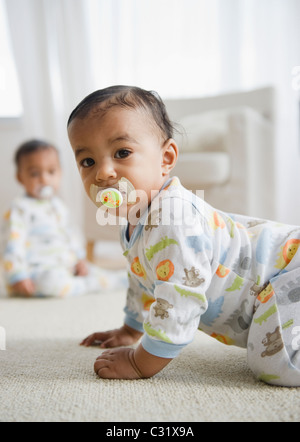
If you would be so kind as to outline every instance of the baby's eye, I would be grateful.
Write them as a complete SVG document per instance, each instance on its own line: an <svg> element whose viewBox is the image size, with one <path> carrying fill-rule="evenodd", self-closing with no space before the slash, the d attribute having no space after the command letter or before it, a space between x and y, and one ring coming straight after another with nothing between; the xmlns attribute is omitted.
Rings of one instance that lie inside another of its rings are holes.
<svg viewBox="0 0 300 442"><path fill-rule="evenodd" d="M125 149L120 149L120 150L116 152L115 157L115 158L119 159L123 159L128 157L131 153L129 150Z"/></svg>
<svg viewBox="0 0 300 442"><path fill-rule="evenodd" d="M38 178L40 174L38 173L40 172L31 172L30 175L31 178Z"/></svg>
<svg viewBox="0 0 300 442"><path fill-rule="evenodd" d="M93 166L95 163L93 159L89 158L88 158L86 159L85 159L80 163L82 167L87 168Z"/></svg>

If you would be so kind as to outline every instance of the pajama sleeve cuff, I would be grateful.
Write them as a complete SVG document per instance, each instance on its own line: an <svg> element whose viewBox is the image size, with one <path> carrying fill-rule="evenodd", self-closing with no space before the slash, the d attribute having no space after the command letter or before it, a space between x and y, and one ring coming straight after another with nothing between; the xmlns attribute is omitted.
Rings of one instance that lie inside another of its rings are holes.
<svg viewBox="0 0 300 442"><path fill-rule="evenodd" d="M143 323L138 322L128 315L126 315L125 320L125 324L132 328L133 329L138 331L142 333L144 333Z"/></svg>
<svg viewBox="0 0 300 442"><path fill-rule="evenodd" d="M155 356L163 358L172 359L176 358L182 350L187 344L180 345L172 344L152 339L145 333L141 342L144 349L149 353Z"/></svg>
<svg viewBox="0 0 300 442"><path fill-rule="evenodd" d="M17 283L30 278L29 274L25 271L21 271L19 272L7 277L7 283L11 286Z"/></svg>

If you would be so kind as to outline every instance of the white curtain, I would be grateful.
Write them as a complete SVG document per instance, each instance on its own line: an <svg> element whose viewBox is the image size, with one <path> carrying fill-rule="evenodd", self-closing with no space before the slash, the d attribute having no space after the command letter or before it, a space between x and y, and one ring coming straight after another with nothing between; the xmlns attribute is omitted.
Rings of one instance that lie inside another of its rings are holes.
<svg viewBox="0 0 300 442"><path fill-rule="evenodd" d="M100 87L114 83L132 83L159 90L165 98L177 97L199 96L243 88L249 88L268 83L278 83L284 79L290 86L291 78L291 65L299 62L300 35L299 31L300 13L300 0L110 0L85 0L86 8L90 25L89 34L90 39L89 44L94 55L92 61L94 80Z"/></svg>
<svg viewBox="0 0 300 442"><path fill-rule="evenodd" d="M90 24L90 45L95 56L92 61L95 84L101 85L120 84L132 84L139 85L147 89L156 89L165 97L187 97L214 92L218 89L221 81L219 42L218 9L219 0L116 0L110 1L86 0L86 6Z"/></svg>
<svg viewBox="0 0 300 442"><path fill-rule="evenodd" d="M4 0L0 0L0 118L8 118L19 117L22 113L22 108L18 81L14 64L12 48L11 49L10 35L7 24L7 18L5 12Z"/></svg>
<svg viewBox="0 0 300 442"><path fill-rule="evenodd" d="M132 84L151 89L155 89L165 98L209 95L273 84L277 87L279 100L277 161L278 167L278 196L281 215L290 212L286 221L300 219L300 205L296 204L300 182L299 165L298 118L299 92L293 88L293 68L300 65L300 0L6 0L14 47L21 84L24 108L24 121L28 136L39 136L48 137L61 146L65 171L64 194L76 213L77 220L84 220L79 202L82 197L81 188L67 139L65 126L67 117L73 106L89 92L113 84ZM79 203L74 208L74 193Z"/></svg>
<svg viewBox="0 0 300 442"><path fill-rule="evenodd" d="M64 174L62 193L72 212L76 222L82 226L84 221L84 215L82 211L82 200L83 196L82 187L70 147L67 138L66 124L68 116L79 100L93 89L90 73L90 62L87 39L87 23L85 19L85 1L79 0L7 0L6 4L15 56L21 87L24 111L22 123L25 138L39 137L55 143L61 152Z"/></svg>

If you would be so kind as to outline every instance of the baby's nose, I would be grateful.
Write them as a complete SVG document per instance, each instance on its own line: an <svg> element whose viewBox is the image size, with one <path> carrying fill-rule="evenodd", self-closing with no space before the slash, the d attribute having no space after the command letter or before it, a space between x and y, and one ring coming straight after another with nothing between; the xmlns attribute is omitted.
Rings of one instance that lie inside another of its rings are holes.
<svg viewBox="0 0 300 442"><path fill-rule="evenodd" d="M44 186L49 185L49 178L46 174L42 174L40 178L40 184Z"/></svg>
<svg viewBox="0 0 300 442"><path fill-rule="evenodd" d="M117 178L117 173L111 161L102 161L97 170L96 177L96 181L99 182L108 181L109 179L113 179Z"/></svg>

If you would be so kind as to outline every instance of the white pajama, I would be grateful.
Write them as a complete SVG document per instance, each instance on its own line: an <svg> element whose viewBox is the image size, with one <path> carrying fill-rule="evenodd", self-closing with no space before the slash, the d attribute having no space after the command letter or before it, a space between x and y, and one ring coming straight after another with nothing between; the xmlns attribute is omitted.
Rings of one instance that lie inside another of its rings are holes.
<svg viewBox="0 0 300 442"><path fill-rule="evenodd" d="M121 231L121 240L129 265L129 284L125 323L144 333L142 344L146 351L160 357L175 358L184 347L192 341L198 328L225 344L248 348L249 365L259 379L275 385L300 386L300 251L300 228L238 215L230 215L215 209L182 187L178 178L173 178L164 187L140 220L129 241L126 225Z"/></svg>
<svg viewBox="0 0 300 442"><path fill-rule="evenodd" d="M11 286L26 279L31 279L35 287L35 296L67 297L99 292L103 289L120 288L122 284L120 276L117 271L114 279L109 278L109 272L89 264L89 273L86 277L75 276L75 267L78 261L85 258L85 250L79 235L72 226L69 217L69 213L63 202L57 197L47 200L41 200L25 196L16 199L12 204L10 210L4 215L4 233L5 239L4 262L4 270L6 282L9 292Z"/></svg>

